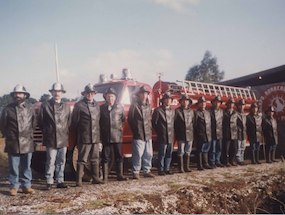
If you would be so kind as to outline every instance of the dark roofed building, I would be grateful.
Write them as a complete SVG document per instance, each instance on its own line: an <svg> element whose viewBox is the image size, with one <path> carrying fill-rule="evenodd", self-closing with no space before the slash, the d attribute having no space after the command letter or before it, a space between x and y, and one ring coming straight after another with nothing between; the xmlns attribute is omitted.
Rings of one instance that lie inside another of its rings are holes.
<svg viewBox="0 0 285 215"><path fill-rule="evenodd" d="M253 86L257 86L271 84L276 83L285 82L285 65L284 65L269 69L248 75L233 79L221 82L219 83L221 84L235 86L240 87Z"/></svg>

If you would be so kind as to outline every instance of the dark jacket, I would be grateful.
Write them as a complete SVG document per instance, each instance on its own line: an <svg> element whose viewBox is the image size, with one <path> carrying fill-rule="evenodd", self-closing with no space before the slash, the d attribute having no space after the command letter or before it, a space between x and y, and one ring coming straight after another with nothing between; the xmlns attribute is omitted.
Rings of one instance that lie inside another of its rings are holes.
<svg viewBox="0 0 285 215"><path fill-rule="evenodd" d="M267 116L263 118L262 123L262 127L265 143L266 145L270 145L269 146L278 144L278 138L277 123L276 119L275 119Z"/></svg>
<svg viewBox="0 0 285 215"><path fill-rule="evenodd" d="M174 125L175 131L175 135L177 140L180 141L193 141L194 137L193 134L193 130L194 114L193 110L189 109L185 109L181 107L177 108L176 107L175 114Z"/></svg>
<svg viewBox="0 0 285 215"><path fill-rule="evenodd" d="M166 108L165 106L160 106L155 109L154 112L152 116L152 125L155 130L156 130L157 136L157 142L161 144L172 144L174 141L174 120L175 112L174 110L170 108Z"/></svg>
<svg viewBox="0 0 285 215"><path fill-rule="evenodd" d="M152 139L152 128L151 124L152 114L152 110L150 104L143 104L139 101L134 101L131 105L129 109L128 118L128 122L133 134L133 138L135 139L147 141Z"/></svg>
<svg viewBox="0 0 285 215"><path fill-rule="evenodd" d="M244 112L237 112L237 130L238 140L246 140L246 132L247 134L246 129L246 116Z"/></svg>
<svg viewBox="0 0 285 215"><path fill-rule="evenodd" d="M211 123L212 139L215 140L221 140L223 137L223 111L220 109L211 108L210 110L211 118Z"/></svg>
<svg viewBox="0 0 285 215"><path fill-rule="evenodd" d="M249 114L247 116L246 126L247 128L247 135L249 139L249 142L252 143L262 142L262 118L261 114L255 114L257 115Z"/></svg>
<svg viewBox="0 0 285 215"><path fill-rule="evenodd" d="M223 123L223 139L227 141L232 140L236 140L238 139L237 132L237 114L234 110L230 112L227 108L224 112Z"/></svg>
<svg viewBox="0 0 285 215"><path fill-rule="evenodd" d="M5 138L5 152L12 154L24 154L29 153L34 151L33 132L36 126L36 116L33 108L31 104L25 102L20 105L20 107L15 104L17 103L12 103L3 109L1 116L0 125L2 133Z"/></svg>
<svg viewBox="0 0 285 215"><path fill-rule="evenodd" d="M56 105L54 101L55 100L51 99L49 101L42 103L39 116L39 125L42 130L43 134L43 144L48 147L56 148L60 148L65 147L68 145L68 139L69 129L71 118L71 114L70 107L63 103L57 104Z"/></svg>
<svg viewBox="0 0 285 215"><path fill-rule="evenodd" d="M210 111L198 109L199 110L195 111L194 122L194 130L195 138L198 144L211 142L212 139L211 134L211 116L209 112Z"/></svg>
<svg viewBox="0 0 285 215"><path fill-rule="evenodd" d="M100 127L99 123L100 117L100 108L96 101L94 101L90 103L89 104L85 98L75 104L74 109L72 115L72 125L71 123L72 128L75 132L77 137L77 143L80 144L89 144L100 143Z"/></svg>
<svg viewBox="0 0 285 215"><path fill-rule="evenodd" d="M125 122L125 118L124 109L122 105L118 104L114 104L111 110L109 112L108 108L108 104L104 103L106 104L101 105L100 108L100 127L102 143L104 144L113 143L121 143L123 138L123 123Z"/></svg>

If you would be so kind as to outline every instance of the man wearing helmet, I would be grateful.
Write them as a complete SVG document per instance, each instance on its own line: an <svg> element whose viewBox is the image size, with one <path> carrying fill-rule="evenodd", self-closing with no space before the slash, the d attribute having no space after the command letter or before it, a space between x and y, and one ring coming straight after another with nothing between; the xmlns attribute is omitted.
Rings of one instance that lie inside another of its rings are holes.
<svg viewBox="0 0 285 215"><path fill-rule="evenodd" d="M9 94L13 97L14 101L5 107L2 112L0 124L1 130L5 138L5 150L8 154L9 169L10 195L13 196L17 195L18 190L20 186L23 190L23 193L30 194L34 193L34 191L31 187L32 173L30 165L31 164L32 152L34 151L33 136L33 131L36 126L36 119L34 110L31 104L26 102L30 95L26 90L24 86L20 85L16 85L15 89Z"/></svg>
<svg viewBox="0 0 285 215"><path fill-rule="evenodd" d="M223 150L223 157L224 163L227 167L233 165L231 166L236 166L237 142L238 137L237 128L237 119L238 115L234 109L235 102L233 98L229 98L227 102L226 103L226 109L224 110L223 125L223 139L224 143Z"/></svg>
<svg viewBox="0 0 285 215"><path fill-rule="evenodd" d="M77 137L78 156L77 165L77 171L76 186L82 186L82 180L84 173L84 169L90 161L91 166L92 178L92 184L100 184L104 183L99 177L99 164L100 140L100 128L99 124L100 118L100 108L98 104L94 99L96 92L93 85L89 84L85 86L85 87L82 93L83 99L76 103L72 115L72 121L71 125Z"/></svg>
<svg viewBox="0 0 285 215"><path fill-rule="evenodd" d="M117 181L124 181L128 179L123 176L123 158L121 150L122 145L123 133L123 124L125 121L125 117L124 110L123 106L116 102L117 97L117 93L114 88L110 88L105 92L104 97L106 101L103 105L100 106L100 129L103 148L102 158L103 162L103 178L106 183L108 179L108 165L111 158L111 153L113 148L115 161L117 177Z"/></svg>
<svg viewBox="0 0 285 215"><path fill-rule="evenodd" d="M264 136L265 143L266 157L266 162L268 163L277 162L277 160L275 160L275 155L276 149L278 142L278 135L277 122L275 118L274 117L275 109L273 106L269 106L265 112L265 116L262 121L262 128Z"/></svg>
<svg viewBox="0 0 285 215"><path fill-rule="evenodd" d="M211 133L211 117L210 113L206 108L206 100L204 96L203 96L198 99L197 106L199 108L195 111L194 122L194 131L195 139L197 143L197 169L200 170L208 169L212 169L213 167L209 165L208 160L208 155L211 145L212 138Z"/></svg>
<svg viewBox="0 0 285 215"><path fill-rule="evenodd" d="M51 99L43 103L41 106L39 117L39 125L43 132L43 143L46 147L46 153L47 157L46 162L46 169L45 174L47 182L47 188L49 191L52 187L54 180L54 171L57 184L57 188L67 188L67 186L64 182L64 171L65 167L69 128L71 118L71 114L70 109L66 104L62 102L62 94L66 92L64 89L62 84L58 83L54 83L49 91L52 95Z"/></svg>

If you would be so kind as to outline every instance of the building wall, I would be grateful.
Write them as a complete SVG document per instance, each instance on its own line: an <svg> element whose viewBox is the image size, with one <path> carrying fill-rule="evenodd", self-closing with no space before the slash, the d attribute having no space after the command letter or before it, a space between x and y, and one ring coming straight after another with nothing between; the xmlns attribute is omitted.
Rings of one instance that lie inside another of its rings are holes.
<svg viewBox="0 0 285 215"><path fill-rule="evenodd" d="M255 91L261 111L264 112L268 107L270 105L274 106L276 110L276 112L275 116L277 120L278 124L278 140L279 142L277 150L279 155L283 155L285 158L285 82L279 82L281 83L265 85L258 86L251 88Z"/></svg>

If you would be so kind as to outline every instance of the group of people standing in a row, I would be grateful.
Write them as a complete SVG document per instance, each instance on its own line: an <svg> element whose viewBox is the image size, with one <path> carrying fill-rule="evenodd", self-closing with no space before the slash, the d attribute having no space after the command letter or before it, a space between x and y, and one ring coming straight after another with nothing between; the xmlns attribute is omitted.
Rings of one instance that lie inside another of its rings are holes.
<svg viewBox="0 0 285 215"><path fill-rule="evenodd" d="M46 147L46 166L45 173L48 191L53 187L55 177L58 188L68 188L64 181L64 172L69 133L70 128L74 133L76 137L78 152L76 186L82 186L82 180L86 165L90 164L92 183L97 184L106 183L108 179L108 163L111 158L111 152L114 152L117 180L122 181L127 179L123 174L123 158L121 150L123 135L123 126L126 119L123 106L117 103L117 93L113 88L109 88L104 94L105 103L100 106L94 99L96 91L93 85L88 84L82 93L83 98L76 103L72 113L69 106L62 102L62 95L65 91L62 84L55 82L50 90L52 98L42 104L38 115L36 115L33 106L25 101L30 95L22 85L17 85L11 94L15 101L2 110L0 127L5 139L5 150L8 154L9 166L9 181L11 186L10 194L15 197L20 186L25 194L35 193L31 186L32 175L30 165L34 148L33 137L33 131L37 125L41 128L43 135L43 143ZM273 107L268 107L263 118L259 112L257 104L251 104L250 113L246 116L244 112L245 103L243 99L236 102L232 99L227 100L225 110L220 109L221 99L218 95L212 101L212 107L206 111L206 101L203 96L198 99L196 112L191 109L192 101L188 96L182 95L179 101L181 106L174 110L171 106L172 100L171 94L165 93L160 100L161 105L153 111L148 99L150 91L142 85L136 93L128 112L127 119L133 135L132 148L132 165L133 179L139 179L141 169L144 177L156 177L151 173L153 152L152 143L152 127L156 132L157 136L158 152L158 175L173 174L170 169L174 139L178 141L179 167L180 172L190 172L190 156L194 140L197 146L197 166L198 170L234 165L243 165L246 136L249 140L252 154L252 164L259 163L259 146L264 136L266 151L266 158L267 162L275 161L275 153L277 142L277 123L273 116L274 112ZM103 180L99 179L100 162L102 160ZM102 157L100 158L100 142L103 146Z"/></svg>
<svg viewBox="0 0 285 215"><path fill-rule="evenodd" d="M258 108L257 103L250 104L250 112L247 116L244 111L245 105L244 99L241 99L236 102L231 98L227 99L225 111L220 108L222 102L220 96L217 96L211 101L212 105L210 109L206 111L206 101L203 96L198 99L196 111L191 110L192 100L183 94L179 101L181 106L173 110L171 107L172 99L170 94L166 93L161 100L162 105L154 110L152 117L152 124L157 134L157 141L159 145L158 157L159 163L158 175L172 174L170 171L174 138L178 141L179 168L180 172L191 171L189 167L191 150L194 140L196 144L197 160L197 170L210 169L218 167L244 165L244 155L247 136L250 143L251 158L252 164L260 164L259 157L259 149L261 143L265 142L266 156L266 161L270 163L275 161L275 154L277 142L277 123L273 116L275 111L271 105L265 112L264 118Z"/></svg>

